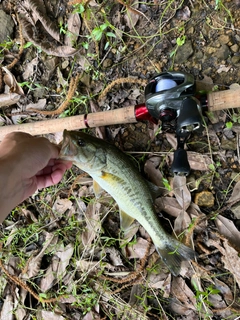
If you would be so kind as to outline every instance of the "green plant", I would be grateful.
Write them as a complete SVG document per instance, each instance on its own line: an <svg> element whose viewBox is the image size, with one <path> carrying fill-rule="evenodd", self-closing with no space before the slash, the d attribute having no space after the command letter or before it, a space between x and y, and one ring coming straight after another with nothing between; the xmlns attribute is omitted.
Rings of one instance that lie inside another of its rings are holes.
<svg viewBox="0 0 240 320"><path fill-rule="evenodd" d="M171 185L170 185L168 180L167 179L163 177L162 180L164 187L169 191L171 191L172 190Z"/></svg>
<svg viewBox="0 0 240 320"><path fill-rule="evenodd" d="M225 126L226 124L226 128L231 129L233 125L234 124L230 121L228 122L226 122Z"/></svg>
<svg viewBox="0 0 240 320"><path fill-rule="evenodd" d="M2 54L5 50L9 50L13 48L15 44L16 44L14 40L13 40L8 37L8 40L4 41L5 42L0 43L0 54Z"/></svg>
<svg viewBox="0 0 240 320"><path fill-rule="evenodd" d="M233 22L233 18L230 10L226 8L226 6L224 5L222 0L215 0L215 8L213 9L218 10L219 10L223 9L228 15L231 21L232 22Z"/></svg>
<svg viewBox="0 0 240 320"><path fill-rule="evenodd" d="M68 25L63 23L61 20L59 24L60 34L64 34L65 35L69 33L68 29Z"/></svg>
<svg viewBox="0 0 240 320"><path fill-rule="evenodd" d="M184 26L183 26L178 29L178 30L181 34L177 37L176 41L176 45L174 49L170 53L170 58L172 58L171 70L173 67L174 63L177 51L178 51L179 47L183 46L185 44L186 40L185 30Z"/></svg>
<svg viewBox="0 0 240 320"><path fill-rule="evenodd" d="M209 299L211 295L215 295L221 292L217 289L213 287L213 285L208 286L204 291L199 289L199 285L194 281L192 281L192 283L196 292L196 295L195 295L197 302L197 309L200 314L204 314L204 316L205 318L209 316L208 313L208 307L212 306L212 304Z"/></svg>

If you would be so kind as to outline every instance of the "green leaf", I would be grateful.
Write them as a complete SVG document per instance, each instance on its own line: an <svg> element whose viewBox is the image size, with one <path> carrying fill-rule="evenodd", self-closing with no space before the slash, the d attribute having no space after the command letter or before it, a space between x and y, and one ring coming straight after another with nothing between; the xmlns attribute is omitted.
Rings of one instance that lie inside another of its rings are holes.
<svg viewBox="0 0 240 320"><path fill-rule="evenodd" d="M85 10L84 6L81 4L77 4L73 6L75 7L73 8L75 8L73 12L73 13L77 13L82 14Z"/></svg>
<svg viewBox="0 0 240 320"><path fill-rule="evenodd" d="M101 31L103 31L110 25L107 23L100 25L100 27L99 27Z"/></svg>
<svg viewBox="0 0 240 320"><path fill-rule="evenodd" d="M186 38L186 36L184 35L180 37L178 37L176 41L178 46L182 46L185 42Z"/></svg>
<svg viewBox="0 0 240 320"><path fill-rule="evenodd" d="M233 125L234 124L230 121L226 123L226 128L231 129Z"/></svg>
<svg viewBox="0 0 240 320"><path fill-rule="evenodd" d="M209 169L213 171L215 171L215 167L214 164L209 164Z"/></svg>
<svg viewBox="0 0 240 320"><path fill-rule="evenodd" d="M99 27L95 27L97 28L94 28L91 34L93 38L97 41L100 41L102 37L103 32L102 31Z"/></svg>
<svg viewBox="0 0 240 320"><path fill-rule="evenodd" d="M24 45L24 49L25 49L31 46L32 44L32 42L28 42Z"/></svg>
<svg viewBox="0 0 240 320"><path fill-rule="evenodd" d="M109 37L117 38L116 37L116 35L112 32L108 32L105 34Z"/></svg>

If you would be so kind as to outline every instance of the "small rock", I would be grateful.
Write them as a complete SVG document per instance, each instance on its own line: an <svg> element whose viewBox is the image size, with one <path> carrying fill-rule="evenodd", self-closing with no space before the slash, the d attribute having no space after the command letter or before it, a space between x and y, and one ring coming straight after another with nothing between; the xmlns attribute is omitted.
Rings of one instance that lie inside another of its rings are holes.
<svg viewBox="0 0 240 320"><path fill-rule="evenodd" d="M177 64L181 64L187 61L189 57L193 54L193 49L191 41L186 41L185 44L184 44L178 48L175 58L175 63Z"/></svg>
<svg viewBox="0 0 240 320"><path fill-rule="evenodd" d="M113 63L111 59L108 58L104 60L103 63L103 67L106 68L111 67Z"/></svg>
<svg viewBox="0 0 240 320"><path fill-rule="evenodd" d="M205 53L209 55L211 55L217 51L218 50L214 47L206 47Z"/></svg>
<svg viewBox="0 0 240 320"><path fill-rule="evenodd" d="M66 69L68 67L69 63L69 61L68 60L64 60L62 63L62 69Z"/></svg>
<svg viewBox="0 0 240 320"><path fill-rule="evenodd" d="M36 88L33 92L33 95L37 100L45 97L46 93L46 91L45 87L40 87Z"/></svg>
<svg viewBox="0 0 240 320"><path fill-rule="evenodd" d="M124 149L127 150L132 150L133 148L133 144L129 143L130 142L125 142L124 145Z"/></svg>
<svg viewBox="0 0 240 320"><path fill-rule="evenodd" d="M233 139L234 137L233 131L232 130L228 128L224 128L223 131L224 136L228 139Z"/></svg>
<svg viewBox="0 0 240 320"><path fill-rule="evenodd" d="M6 14L3 10L0 10L0 43L2 43L7 40L9 36L10 38L13 33L14 23L10 15Z"/></svg>
<svg viewBox="0 0 240 320"><path fill-rule="evenodd" d="M203 191L199 193L196 193L194 202L199 206L211 208L214 204L214 197L212 193L208 191Z"/></svg>
<svg viewBox="0 0 240 320"><path fill-rule="evenodd" d="M228 35L223 35L225 34L221 35L218 37L218 41L222 44L220 45L227 44L230 40L230 36Z"/></svg>
<svg viewBox="0 0 240 320"><path fill-rule="evenodd" d="M187 35L188 34L190 35L194 33L194 27L191 26L187 31Z"/></svg>
<svg viewBox="0 0 240 320"><path fill-rule="evenodd" d="M235 44L230 47L231 51L235 53L239 51L239 45Z"/></svg>
<svg viewBox="0 0 240 320"><path fill-rule="evenodd" d="M216 56L219 60L227 60L230 54L230 50L228 46L225 44L223 44L219 49L218 48L215 54Z"/></svg>
<svg viewBox="0 0 240 320"><path fill-rule="evenodd" d="M195 57L195 59L200 60L202 60L203 56L203 53L201 51L197 51L199 52L196 52Z"/></svg>
<svg viewBox="0 0 240 320"><path fill-rule="evenodd" d="M221 142L221 148L225 150L235 150L237 149L237 145L236 138L230 139L232 140L225 138L227 137L223 136Z"/></svg>
<svg viewBox="0 0 240 320"><path fill-rule="evenodd" d="M234 64L238 64L240 61L240 56L234 56L231 58L231 62Z"/></svg>

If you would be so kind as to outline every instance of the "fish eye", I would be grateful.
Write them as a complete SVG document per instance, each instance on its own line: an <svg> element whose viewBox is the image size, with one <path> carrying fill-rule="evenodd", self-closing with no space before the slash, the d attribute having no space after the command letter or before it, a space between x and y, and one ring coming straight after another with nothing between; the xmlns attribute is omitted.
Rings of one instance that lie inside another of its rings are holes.
<svg viewBox="0 0 240 320"><path fill-rule="evenodd" d="M81 139L78 139L77 142L78 146L83 147L85 146L85 141Z"/></svg>

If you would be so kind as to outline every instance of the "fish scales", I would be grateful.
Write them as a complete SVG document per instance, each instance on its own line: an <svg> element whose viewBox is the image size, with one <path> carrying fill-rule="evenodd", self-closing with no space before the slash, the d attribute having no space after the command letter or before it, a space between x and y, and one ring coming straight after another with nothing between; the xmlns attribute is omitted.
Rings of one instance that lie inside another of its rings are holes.
<svg viewBox="0 0 240 320"><path fill-rule="evenodd" d="M60 158L73 161L74 164L91 176L97 184L111 195L118 204L124 225L125 220L127 225L133 221L130 219L135 219L144 227L151 237L157 251L166 265L167 265L174 276L179 274L181 261L186 260L193 259L196 255L194 251L166 233L159 222L157 215L155 213L153 199L149 186L145 180L140 174L127 155L114 146L102 140L82 132L70 131L65 130L60 154Z"/></svg>

